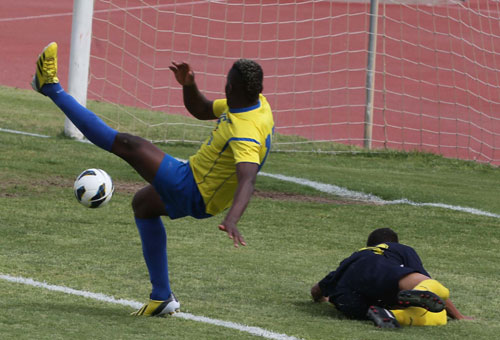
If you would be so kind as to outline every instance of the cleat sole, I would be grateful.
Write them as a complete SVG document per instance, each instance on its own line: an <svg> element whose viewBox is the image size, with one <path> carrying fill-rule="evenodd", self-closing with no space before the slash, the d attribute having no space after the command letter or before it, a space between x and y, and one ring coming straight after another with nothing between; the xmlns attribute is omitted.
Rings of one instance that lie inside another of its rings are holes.
<svg viewBox="0 0 500 340"><path fill-rule="evenodd" d="M440 297L433 293L429 291L409 290L404 291L400 291L398 294L398 304L404 307L410 307L410 306L423 308L435 313L440 312L445 308L445 303Z"/></svg>

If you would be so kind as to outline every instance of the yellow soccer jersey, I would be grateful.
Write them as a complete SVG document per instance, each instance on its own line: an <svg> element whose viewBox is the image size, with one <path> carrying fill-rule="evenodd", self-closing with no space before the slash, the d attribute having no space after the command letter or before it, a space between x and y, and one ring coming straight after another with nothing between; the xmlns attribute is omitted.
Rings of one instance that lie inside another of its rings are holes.
<svg viewBox="0 0 500 340"><path fill-rule="evenodd" d="M204 201L207 213L214 215L231 206L237 185L236 164L242 162L247 162L259 164L259 171L262 166L270 150L274 124L271 108L262 93L259 97L259 103L252 107L241 109L229 109L226 99L215 100L213 104L213 113L219 118L215 128L196 154L190 157L189 161L194 177Z"/></svg>

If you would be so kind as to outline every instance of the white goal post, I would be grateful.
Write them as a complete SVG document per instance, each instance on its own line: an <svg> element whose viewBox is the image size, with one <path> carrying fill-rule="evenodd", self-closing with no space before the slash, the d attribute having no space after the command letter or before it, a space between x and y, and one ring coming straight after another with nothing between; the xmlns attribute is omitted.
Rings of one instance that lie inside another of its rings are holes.
<svg viewBox="0 0 500 340"><path fill-rule="evenodd" d="M189 119L182 102L182 93L168 67L171 61L187 61L193 66L200 89L211 99L223 97L226 72L235 60L242 57L256 60L262 65L265 73L264 92L273 109L277 133L273 146L274 151L335 151L366 147L377 149L416 150L500 165L500 1L496 0L285 0L213 1L191 0L94 0L90 67L88 97L117 105L113 113L103 113L102 118L116 128L137 134L154 141L202 142L211 125ZM146 114L133 107L150 109ZM375 8L369 5L379 2Z"/></svg>
<svg viewBox="0 0 500 340"><path fill-rule="evenodd" d="M94 1L82 0L74 0L71 40L68 82L68 93L72 95L81 105L86 106L90 57L90 51L92 32L92 22ZM64 134L69 137L77 139L84 139L83 135L70 120L66 117L64 127Z"/></svg>

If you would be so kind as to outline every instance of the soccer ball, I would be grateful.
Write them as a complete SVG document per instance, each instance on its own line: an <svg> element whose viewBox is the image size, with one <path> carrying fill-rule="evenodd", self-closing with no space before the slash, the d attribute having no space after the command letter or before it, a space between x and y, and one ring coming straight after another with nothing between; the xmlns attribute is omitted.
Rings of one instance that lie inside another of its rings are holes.
<svg viewBox="0 0 500 340"><path fill-rule="evenodd" d="M83 171L76 179L74 185L74 190L75 196L79 203L80 203L86 207L93 208L101 207L107 204L110 200L114 192L114 188L111 177L103 170L99 169L92 169L94 168Z"/></svg>

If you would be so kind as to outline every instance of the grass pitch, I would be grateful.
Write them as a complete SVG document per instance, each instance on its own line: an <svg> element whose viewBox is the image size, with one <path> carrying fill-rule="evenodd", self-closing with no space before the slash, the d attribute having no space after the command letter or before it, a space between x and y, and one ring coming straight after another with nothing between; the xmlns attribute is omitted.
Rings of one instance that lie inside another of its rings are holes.
<svg viewBox="0 0 500 340"><path fill-rule="evenodd" d="M305 339L435 339L495 339L500 330L496 315L499 308L500 219L439 208L392 205L361 204L317 192L311 188L259 176L257 186L259 194L252 200L239 226L248 243L247 247L234 249L226 234L216 230L222 216L200 221L189 218L173 221L166 219L171 280L184 312L257 327ZM130 205L134 190L146 184L124 161L92 145L73 141L60 136L63 116L48 99L29 91L0 88L0 128L50 135L46 138L0 132L0 274L30 278L56 285L142 302L147 299L150 288ZM391 226L399 233L401 242L411 245L418 251L427 270L450 289L453 302L464 314L476 317L475 321L450 322L446 327L407 328L397 331L376 330L370 323L346 320L331 306L311 303L309 288L335 267L345 257L363 245L373 227ZM416 202L442 203L479 209L500 215L498 196L499 171L489 166L415 153L382 152L378 153L329 155L271 153L263 170L268 173L289 175L374 194L388 200L406 198ZM131 308L0 280L0 334L5 338L36 339L254 339L252 335L226 328L177 318L130 318ZM114 178L116 191L110 204L100 209L87 209L77 203L72 192L73 179L83 170L92 167L103 168ZM159 145L175 157L186 158L196 150L196 145ZM112 105L89 103L103 110L113 110Z"/></svg>

